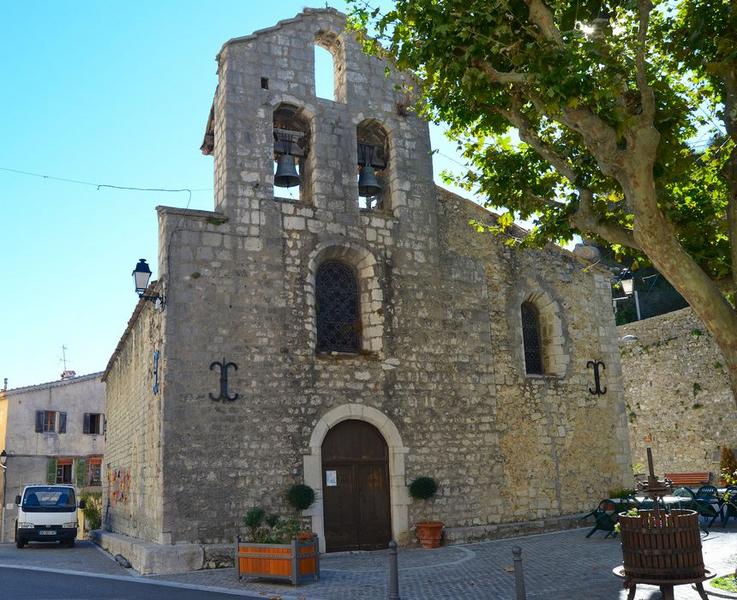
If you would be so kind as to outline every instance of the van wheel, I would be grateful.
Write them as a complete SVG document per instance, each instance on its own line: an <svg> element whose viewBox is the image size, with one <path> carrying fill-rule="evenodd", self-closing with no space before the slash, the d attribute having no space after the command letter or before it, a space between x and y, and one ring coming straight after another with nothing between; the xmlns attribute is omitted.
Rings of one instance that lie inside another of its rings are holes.
<svg viewBox="0 0 737 600"><path fill-rule="evenodd" d="M15 536L16 546L18 549L22 549L25 545L25 541L21 539L20 538L18 534L18 529L16 523L15 532Z"/></svg>
<svg viewBox="0 0 737 600"><path fill-rule="evenodd" d="M63 545L70 548L74 547L75 543L75 540L74 539L68 540L62 542L62 546Z"/></svg>

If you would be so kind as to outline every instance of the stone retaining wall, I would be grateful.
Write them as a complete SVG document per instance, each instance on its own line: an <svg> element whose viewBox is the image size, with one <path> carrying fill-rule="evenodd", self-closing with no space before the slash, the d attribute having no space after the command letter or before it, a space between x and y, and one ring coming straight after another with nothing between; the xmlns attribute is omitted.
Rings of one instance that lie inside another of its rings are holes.
<svg viewBox="0 0 737 600"><path fill-rule="evenodd" d="M737 447L737 411L721 355L710 334L689 308L619 327L621 356L633 462L647 466L645 447L653 447L657 473L709 471L718 476L721 446Z"/></svg>

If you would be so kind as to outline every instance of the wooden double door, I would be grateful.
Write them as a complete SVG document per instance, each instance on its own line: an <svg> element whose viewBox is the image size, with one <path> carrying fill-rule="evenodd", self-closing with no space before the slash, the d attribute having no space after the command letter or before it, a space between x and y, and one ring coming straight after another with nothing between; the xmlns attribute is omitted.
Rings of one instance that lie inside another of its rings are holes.
<svg viewBox="0 0 737 600"><path fill-rule="evenodd" d="M356 420L347 420L338 424L327 433L322 446L323 499L326 548L328 552L355 550L385 549L391 538L391 520L388 459L388 447L383 437L377 429L368 423Z"/></svg>

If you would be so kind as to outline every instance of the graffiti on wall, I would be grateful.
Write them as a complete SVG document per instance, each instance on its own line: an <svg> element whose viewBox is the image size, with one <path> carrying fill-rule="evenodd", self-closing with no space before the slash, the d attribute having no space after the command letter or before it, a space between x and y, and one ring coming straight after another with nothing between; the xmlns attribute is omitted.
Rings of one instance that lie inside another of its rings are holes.
<svg viewBox="0 0 737 600"><path fill-rule="evenodd" d="M131 478L130 471L124 468L108 469L109 499L110 505L127 504L129 500L130 484Z"/></svg>

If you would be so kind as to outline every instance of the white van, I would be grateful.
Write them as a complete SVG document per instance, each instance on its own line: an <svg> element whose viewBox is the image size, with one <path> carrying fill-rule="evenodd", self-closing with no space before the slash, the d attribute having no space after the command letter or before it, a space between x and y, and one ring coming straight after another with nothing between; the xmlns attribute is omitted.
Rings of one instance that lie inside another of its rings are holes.
<svg viewBox="0 0 737 600"><path fill-rule="evenodd" d="M32 541L50 542L58 541L63 545L73 547L77 533L77 508L84 508L84 501L77 504L74 487L70 485L51 485L33 484L24 487L22 495L15 496L18 507L18 514L16 522L15 539L17 548L23 548L26 543Z"/></svg>

